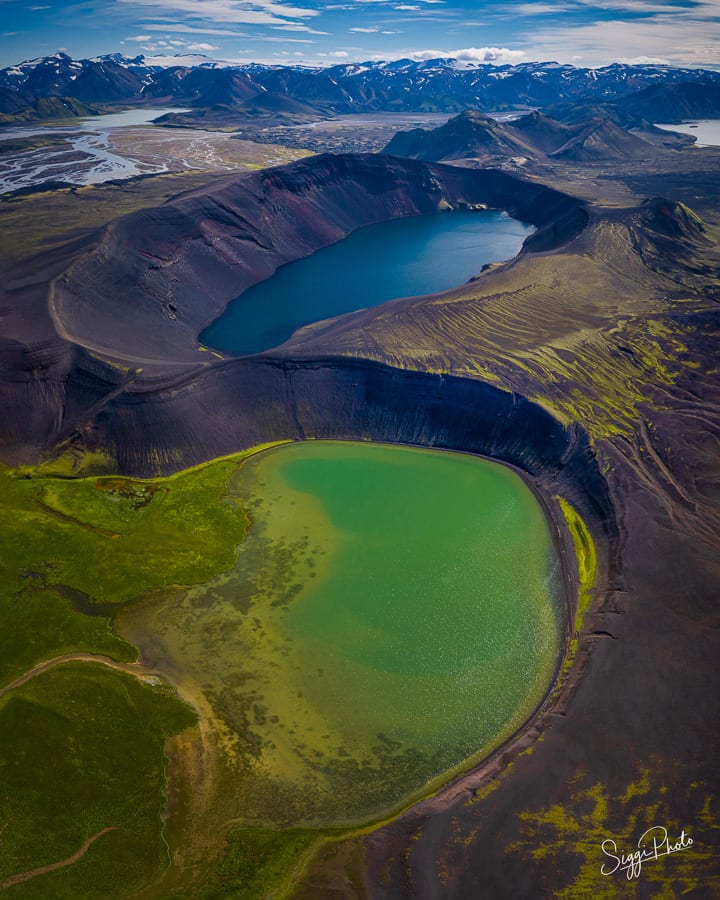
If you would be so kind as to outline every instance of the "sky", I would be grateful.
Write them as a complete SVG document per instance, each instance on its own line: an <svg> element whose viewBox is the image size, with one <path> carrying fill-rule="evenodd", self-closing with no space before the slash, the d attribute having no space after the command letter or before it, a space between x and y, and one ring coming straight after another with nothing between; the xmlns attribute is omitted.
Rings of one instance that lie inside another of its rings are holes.
<svg viewBox="0 0 720 900"><path fill-rule="evenodd" d="M229 61L321 65L368 60L452 56L471 62L499 64L550 60L582 66L599 66L617 62L649 62L696 67L720 68L720 0L539 0L317 0L52 0L36 3L0 0L0 67L62 50L77 59L113 52L152 55L199 54Z"/></svg>

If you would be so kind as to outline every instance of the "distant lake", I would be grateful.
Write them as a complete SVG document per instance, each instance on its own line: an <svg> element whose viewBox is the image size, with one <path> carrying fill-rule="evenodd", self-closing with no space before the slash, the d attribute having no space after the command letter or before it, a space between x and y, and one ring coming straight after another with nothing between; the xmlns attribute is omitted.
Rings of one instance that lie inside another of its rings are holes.
<svg viewBox="0 0 720 900"><path fill-rule="evenodd" d="M245 291L199 337L204 344L231 354L249 354L263 351L284 343L300 327L349 312L378 305L392 299L438 292L463 284L489 263L508 259L516 255L533 228L510 217L504 211L456 211L420 216L410 216L361 228L344 239L309 256L283 266L272 276Z"/></svg>
<svg viewBox="0 0 720 900"><path fill-rule="evenodd" d="M62 120L62 128L63 136L72 137L78 132L87 130L100 131L122 127L140 126L150 124L157 118L167 114L188 112L188 108L155 108L153 109L132 109L121 112L97 116L73 117ZM18 125L7 125L0 129L0 141L4 140L46 135L58 130L57 121L51 122L42 122Z"/></svg>
<svg viewBox="0 0 720 900"><path fill-rule="evenodd" d="M707 120L697 120L680 124L657 124L657 127L664 130L690 135L697 139L697 146L720 146L720 119L709 119Z"/></svg>
<svg viewBox="0 0 720 900"><path fill-rule="evenodd" d="M12 139L42 137L56 139L52 145L22 150L0 157L0 194L56 181L80 185L99 184L110 180L131 178L151 171L158 172L167 171L167 166L164 161L151 166L142 166L114 149L110 135L118 129L149 125L154 119L167 113L188 111L180 108L156 108L152 109L133 109L111 114L62 121L60 125L56 122L21 126L8 126L0 130L0 141Z"/></svg>
<svg viewBox="0 0 720 900"><path fill-rule="evenodd" d="M90 125L95 129L102 129L135 126L150 124L156 119L167 114L188 112L188 108L158 108L154 109L130 109L122 112L79 119L79 123L82 128Z"/></svg>

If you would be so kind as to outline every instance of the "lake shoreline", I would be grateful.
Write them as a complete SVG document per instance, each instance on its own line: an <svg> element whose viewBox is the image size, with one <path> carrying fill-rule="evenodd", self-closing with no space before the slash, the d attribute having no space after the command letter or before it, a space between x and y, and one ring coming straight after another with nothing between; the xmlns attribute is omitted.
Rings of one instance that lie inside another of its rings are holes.
<svg viewBox="0 0 720 900"><path fill-rule="evenodd" d="M694 139L694 147L700 148L715 147L720 145L720 119L709 119L696 118L686 119L673 123L657 123L654 127L675 134L684 135Z"/></svg>

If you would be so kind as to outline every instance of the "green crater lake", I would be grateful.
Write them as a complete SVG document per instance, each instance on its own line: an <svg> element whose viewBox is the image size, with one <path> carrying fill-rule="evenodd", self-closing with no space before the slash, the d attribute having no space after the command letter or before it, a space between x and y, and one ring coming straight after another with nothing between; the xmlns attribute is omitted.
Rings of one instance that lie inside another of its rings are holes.
<svg viewBox="0 0 720 900"><path fill-rule="evenodd" d="M409 216L360 228L341 241L279 268L274 275L246 290L199 336L202 343L228 353L247 354L264 351L285 342L300 327L346 313L381 304L395 298L434 293L461 285L479 272L485 264L511 258L518 253L524 240L534 229L500 211L450 211L433 215Z"/></svg>
<svg viewBox="0 0 720 900"><path fill-rule="evenodd" d="M377 444L313 441L279 446L247 458L233 475L226 501L248 512L252 525L233 569L203 586L160 592L121 612L116 625L210 722L206 737L222 761L205 804L223 821L262 826L355 824L382 816L495 748L527 720L551 684L561 645L561 579L559 562L543 510L528 485L508 467L468 455Z"/></svg>

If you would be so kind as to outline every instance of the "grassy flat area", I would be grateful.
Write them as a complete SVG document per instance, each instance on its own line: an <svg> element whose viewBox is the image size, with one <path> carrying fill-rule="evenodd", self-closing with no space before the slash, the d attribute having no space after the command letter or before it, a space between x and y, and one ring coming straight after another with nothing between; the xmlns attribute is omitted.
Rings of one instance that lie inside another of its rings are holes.
<svg viewBox="0 0 720 900"><path fill-rule="evenodd" d="M93 835L109 827L77 862L6 888L8 898L98 898L127 897L158 874L170 861L161 833L161 815L164 804L164 743L168 736L193 724L195 715L166 688L142 684L136 679L93 663L67 663L37 677L0 699L0 848L0 886L14 876L68 859Z"/></svg>
<svg viewBox="0 0 720 900"><path fill-rule="evenodd" d="M112 634L108 618L87 616L76 611L68 598L30 578L15 594L3 589L0 595L0 684L6 684L25 672L40 661L72 652L85 652L105 655L122 662L133 661L137 655L136 648Z"/></svg>
<svg viewBox="0 0 720 900"><path fill-rule="evenodd" d="M294 868L300 856L321 839L322 833L317 831L298 829L272 831L260 829L235 830L228 835L225 856L209 880L201 895L204 900L213 900L224 897L241 897L245 900L264 900L271 886L277 887Z"/></svg>
<svg viewBox="0 0 720 900"><path fill-rule="evenodd" d="M189 130L178 131L158 128L125 128L112 136L119 153L152 165L162 162L171 169L167 172L147 175L123 181L45 190L0 196L0 230L4 238L0 243L0 269L77 238L117 217L140 209L158 206L179 193L212 184L216 180L244 174L252 170L289 162L307 155L310 151L238 140L225 135L207 135ZM59 146L63 132L47 125L45 134L5 141L0 148L0 155L23 152L38 147Z"/></svg>
<svg viewBox="0 0 720 900"><path fill-rule="evenodd" d="M190 472L154 482L112 477L71 479L23 477L8 469L0 469L0 492L4 512L0 532L0 684L11 680L41 660L76 650L107 654L121 660L135 659L135 649L109 632L109 619L76 612L69 600L80 597L90 610L93 603L118 604L168 584L196 584L231 566L249 525L245 513L225 497L226 484L237 464L224 460Z"/></svg>

